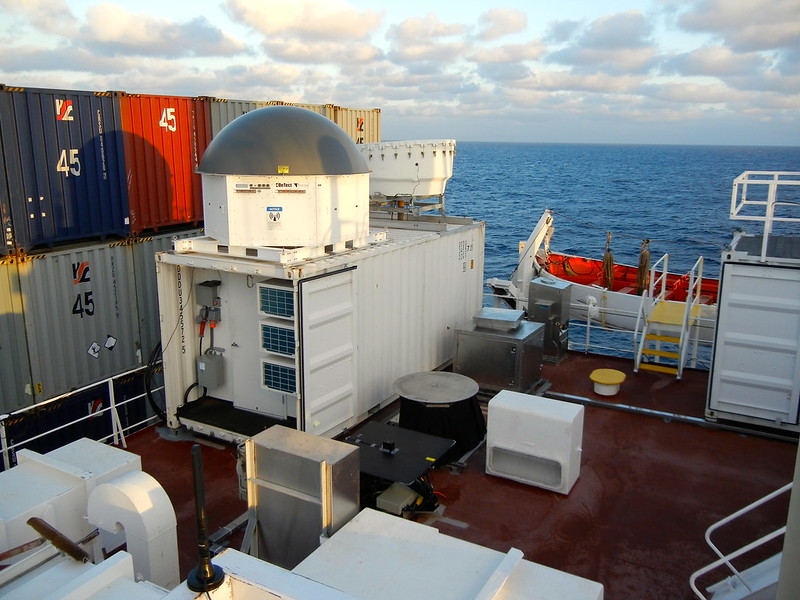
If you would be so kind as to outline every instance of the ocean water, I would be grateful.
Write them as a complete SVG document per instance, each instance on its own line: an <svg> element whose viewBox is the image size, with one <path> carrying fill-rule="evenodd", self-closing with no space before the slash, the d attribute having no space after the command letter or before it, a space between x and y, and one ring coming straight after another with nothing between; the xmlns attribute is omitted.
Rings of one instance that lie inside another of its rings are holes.
<svg viewBox="0 0 800 600"><path fill-rule="evenodd" d="M717 146L550 144L457 142L453 176L447 186L446 202L447 214L469 216L486 222L485 277L508 278L516 264L518 243L526 239L546 207L557 212L551 249L600 259L605 249L607 231L612 233L611 248L617 263L637 264L642 238L650 239L651 262L668 251L670 271L687 272L701 254L704 258L704 274L718 277L721 252L737 227L756 234L761 231L761 224L729 220L732 180L746 170L800 171L800 147L741 147ZM784 225L775 232L800 231L800 225Z"/></svg>

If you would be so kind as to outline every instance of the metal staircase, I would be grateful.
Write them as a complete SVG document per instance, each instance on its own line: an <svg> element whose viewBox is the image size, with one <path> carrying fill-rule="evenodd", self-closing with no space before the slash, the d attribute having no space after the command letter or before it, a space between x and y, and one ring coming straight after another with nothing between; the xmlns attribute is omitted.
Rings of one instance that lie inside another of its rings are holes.
<svg viewBox="0 0 800 600"><path fill-rule="evenodd" d="M634 373L640 369L673 374L680 380L688 359L690 346L696 350L698 340L692 338L700 311L700 287L702 280L703 257L699 258L689 273L683 276L687 282L687 292L685 301L670 300L667 293L668 254L664 254L651 268L650 285L642 295L634 336L635 344L635 354ZM653 360L643 360L647 357Z"/></svg>

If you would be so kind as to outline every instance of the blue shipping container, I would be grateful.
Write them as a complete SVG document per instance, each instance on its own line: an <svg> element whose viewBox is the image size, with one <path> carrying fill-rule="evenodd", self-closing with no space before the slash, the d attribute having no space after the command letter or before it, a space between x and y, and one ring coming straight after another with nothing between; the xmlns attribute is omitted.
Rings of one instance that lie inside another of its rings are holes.
<svg viewBox="0 0 800 600"><path fill-rule="evenodd" d="M111 235L126 236L129 230L129 222L122 139L118 103L107 93L1 87L0 93L0 216L3 220L3 253L51 246L64 241L96 239Z"/></svg>

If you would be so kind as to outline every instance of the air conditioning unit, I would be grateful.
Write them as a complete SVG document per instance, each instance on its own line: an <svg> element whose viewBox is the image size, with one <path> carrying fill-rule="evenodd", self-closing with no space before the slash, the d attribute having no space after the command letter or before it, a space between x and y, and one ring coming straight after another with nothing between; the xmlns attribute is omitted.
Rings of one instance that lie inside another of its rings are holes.
<svg viewBox="0 0 800 600"><path fill-rule="evenodd" d="M579 476L581 460L584 410L583 406L538 396L503 390L488 402L486 473L565 494L569 493Z"/></svg>

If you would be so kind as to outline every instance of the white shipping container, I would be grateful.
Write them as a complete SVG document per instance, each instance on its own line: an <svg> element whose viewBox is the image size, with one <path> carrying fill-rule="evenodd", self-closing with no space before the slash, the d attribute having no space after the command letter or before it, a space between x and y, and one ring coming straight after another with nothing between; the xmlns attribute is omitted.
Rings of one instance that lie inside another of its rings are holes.
<svg viewBox="0 0 800 600"><path fill-rule="evenodd" d="M322 435L335 435L393 397L393 381L406 374L442 367L453 359L456 326L469 321L482 305L484 224L466 219L451 219L451 223L432 230L387 228L385 241L291 265L220 254L167 252L158 254L158 280L168 419L171 428L181 425L176 412L185 402L196 399L204 385L209 396L230 401L238 409L282 419L295 416L298 429ZM204 306L219 307L218 320L200 339L197 318Z"/></svg>
<svg viewBox="0 0 800 600"><path fill-rule="evenodd" d="M146 237L137 237L134 244L129 247L132 254L138 314L140 323L139 327L141 343L143 364L147 362L151 353L156 345L160 340L160 330L159 326L155 256L157 252L162 252L172 249L174 240L195 237L202 235L202 229L194 228L186 230L178 230Z"/></svg>
<svg viewBox="0 0 800 600"><path fill-rule="evenodd" d="M724 419L800 432L800 269L755 262L723 262L717 327L706 414L711 420Z"/></svg>

